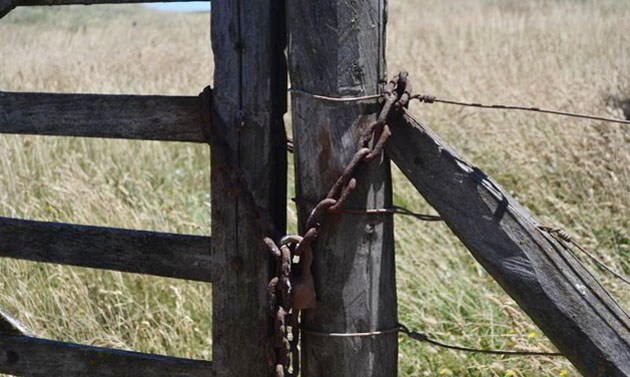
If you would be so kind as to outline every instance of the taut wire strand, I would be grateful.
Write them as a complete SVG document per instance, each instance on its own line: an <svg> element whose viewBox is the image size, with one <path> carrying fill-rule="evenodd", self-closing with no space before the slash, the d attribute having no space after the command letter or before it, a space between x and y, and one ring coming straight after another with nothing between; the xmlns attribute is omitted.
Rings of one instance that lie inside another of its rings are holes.
<svg viewBox="0 0 630 377"><path fill-rule="evenodd" d="M630 124L630 120L625 120L581 113L569 112L533 107L513 105L487 105L479 103L457 101L448 99L444 99L429 95L413 95L410 99L416 99L422 102L430 104L433 103L441 103L468 107L472 107L488 109L509 110L527 111L551 114L578 118L625 124Z"/></svg>
<svg viewBox="0 0 630 377"><path fill-rule="evenodd" d="M509 105L495 104L489 105L473 102L455 101L457 100L439 98L435 96L422 94L415 94L408 99L415 99L421 102L430 104L435 103L439 103L469 107L473 107L486 109L526 111L543 113L577 118L602 121L623 124L630 124L630 120L626 120L588 114L547 109L536 107L516 105ZM315 99L333 102L355 102L383 98L382 94L353 97L333 97L311 93L307 91L289 87L288 92L310 97Z"/></svg>
<svg viewBox="0 0 630 377"><path fill-rule="evenodd" d="M414 212L406 208L395 205L391 207L381 208L361 208L345 207L338 210L338 213L361 215L366 214L370 215L391 214L413 217L414 218L423 221L438 222L443 220L441 216ZM298 205L303 203L314 204L315 202L311 200L295 198L291 199Z"/></svg>
<svg viewBox="0 0 630 377"><path fill-rule="evenodd" d="M564 356L560 353L554 352L530 351L521 351L493 350L479 349L446 344L429 338L426 334L410 330L405 325L399 324L399 331L418 342L424 342L442 348L465 352L475 353L490 354L508 356L535 356L558 357Z"/></svg>
<svg viewBox="0 0 630 377"><path fill-rule="evenodd" d="M539 228L544 231L545 231L553 236L555 236L560 240L568 243L574 246L581 252L589 258L596 264L626 284L630 286L630 278L627 277L616 271L610 267L604 262L577 242L565 231L559 228L550 227L546 226L540 226Z"/></svg>
<svg viewBox="0 0 630 377"><path fill-rule="evenodd" d="M442 217L437 215L424 214L413 212L405 208L397 206L393 206L389 208L374 208L372 209L368 208L364 209L350 208L344 208L339 211L343 213L354 214L394 214L398 215L409 216L422 221L434 221L436 222L443 221Z"/></svg>
<svg viewBox="0 0 630 377"><path fill-rule="evenodd" d="M316 94L311 93L307 91L302 90L293 88L289 88L288 92L301 95L307 96L316 99L332 102L353 102L369 100L382 98L383 96L382 94L368 95L364 96L352 97L334 97Z"/></svg>
<svg viewBox="0 0 630 377"><path fill-rule="evenodd" d="M508 356L542 356L553 357L564 356L560 353L554 352L532 351L504 350L495 350L479 349L446 344L429 338L426 334L413 331L403 324L398 324L395 328L384 330L380 330L368 332L344 333L332 333L322 332L306 329L302 327L300 328L303 334L322 337L341 338L364 337L370 337L386 335L400 332L417 341L426 343L443 348L448 349L465 352L489 354Z"/></svg>
<svg viewBox="0 0 630 377"><path fill-rule="evenodd" d="M320 332L303 328L301 328L302 333L305 334L323 337L350 338L348 337L370 337L375 336L386 335L399 332L400 330L400 325L392 329L376 331L367 332L347 333L330 333Z"/></svg>

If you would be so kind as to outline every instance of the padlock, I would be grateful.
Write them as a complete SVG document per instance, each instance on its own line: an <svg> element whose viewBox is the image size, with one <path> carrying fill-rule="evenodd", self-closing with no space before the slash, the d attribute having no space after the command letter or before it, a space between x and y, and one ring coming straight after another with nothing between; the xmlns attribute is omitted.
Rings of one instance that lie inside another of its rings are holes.
<svg viewBox="0 0 630 377"><path fill-rule="evenodd" d="M293 302L292 308L298 310L311 309L316 306L316 296L313 276L311 270L313 259L312 250L309 241L309 245L302 245L301 250L300 260L298 264L299 270L299 274L292 274L291 279Z"/></svg>

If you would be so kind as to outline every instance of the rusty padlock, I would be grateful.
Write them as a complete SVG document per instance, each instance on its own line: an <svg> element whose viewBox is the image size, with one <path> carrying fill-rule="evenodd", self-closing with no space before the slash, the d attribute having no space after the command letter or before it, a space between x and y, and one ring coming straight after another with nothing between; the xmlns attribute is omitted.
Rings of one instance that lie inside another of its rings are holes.
<svg viewBox="0 0 630 377"><path fill-rule="evenodd" d="M313 255L311 245L311 239L305 238L302 243L297 247L296 251L299 250L299 254L300 259L298 265L298 271L291 273L291 281L293 289L293 308L299 310L310 309L316 307L316 296L313 276L311 270L313 259Z"/></svg>

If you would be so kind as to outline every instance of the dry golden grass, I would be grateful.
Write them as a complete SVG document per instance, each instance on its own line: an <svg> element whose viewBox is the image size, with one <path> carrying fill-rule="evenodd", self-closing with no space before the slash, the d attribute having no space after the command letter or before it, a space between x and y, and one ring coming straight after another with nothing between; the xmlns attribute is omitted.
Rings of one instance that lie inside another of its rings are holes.
<svg viewBox="0 0 630 377"><path fill-rule="evenodd" d="M388 57L390 73L403 68L411 72L415 90L446 97L493 103L519 103L622 117L620 102L630 97L630 1L487 1L419 1L390 2ZM563 226L620 272L630 273L630 151L630 129L626 126L523 113L469 110L439 105L412 104L412 112L493 177L544 221ZM202 234L209 230L208 148L194 145L57 138L2 136L0 140L0 216ZM0 22L0 90L118 93L195 94L212 81L208 15L158 13L134 6L18 9ZM208 285L93 270L2 260L0 266L0 305L11 311L39 334L50 338L190 357L210 358L210 289ZM399 218L396 224L400 320L445 342L488 348L553 349L540 332L469 255L444 225ZM543 358L504 358L462 354L402 340L400 362L401 376L577 376L566 360ZM413 188L395 171L395 202L420 211L430 210ZM628 309L630 290L586 261L606 288Z"/></svg>

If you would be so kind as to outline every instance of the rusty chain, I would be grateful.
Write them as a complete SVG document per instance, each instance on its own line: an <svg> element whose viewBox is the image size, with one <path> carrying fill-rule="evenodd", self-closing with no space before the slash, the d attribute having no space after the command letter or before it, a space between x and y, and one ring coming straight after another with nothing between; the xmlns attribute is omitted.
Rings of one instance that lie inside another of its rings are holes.
<svg viewBox="0 0 630 377"><path fill-rule="evenodd" d="M355 188L358 167L379 157L391 132L387 121L390 114L408 106L412 86L407 82L407 72L401 72L388 82L384 89L383 106L376 120L368 125L361 134L357 151L328 193L313 209L306 222L306 232L302 235L287 235L278 240L277 231L265 211L257 205L245 179L245 175L239 167L230 163L227 155L229 148L221 130L217 130L211 119L210 106L212 97L210 88L206 88L202 94L204 119L213 129L205 131L212 136L211 143L215 153L222 153L225 157L222 164L213 168L223 176L228 187L228 195L242 201L244 210L271 256L275 259L276 272L266 286L268 311L273 321L273 333L268 342L268 359L269 367L275 377L296 377L299 373L299 318L300 310L312 308L316 306L316 296L311 267L313 259L312 243L316 240L322 224L329 213L340 213L346 200ZM294 257L299 257L299 261L294 263Z"/></svg>
<svg viewBox="0 0 630 377"><path fill-rule="evenodd" d="M285 236L281 242L281 248L285 248L291 257L296 256L300 258L297 271L291 274L290 261L288 271L281 267L268 286L268 293L271 302L275 302L276 311L275 332L276 367L275 372L276 377L284 376L289 366L288 353L293 362L291 376L297 375L299 371L299 356L297 348L299 337L299 329L298 318L300 310L312 308L316 305L316 296L311 268L313 258L312 245L317 238L322 224L327 214L340 212L346 200L355 188L357 183L356 178L358 167L363 163L368 163L380 156L391 132L386 122L392 110L407 106L410 96L410 90L406 73L400 73L385 86L384 93L384 105L377 118L361 134L357 151L327 194L312 210L306 222L306 232L302 235ZM278 256L278 249L269 246L276 258L284 258L282 252ZM279 287L281 291L286 290L291 293L283 295L273 291ZM292 340L287 342L288 334L287 327L292 328ZM290 277L286 286L279 283L288 275ZM290 320L289 326L287 326L287 316ZM286 266L283 259L281 266Z"/></svg>

